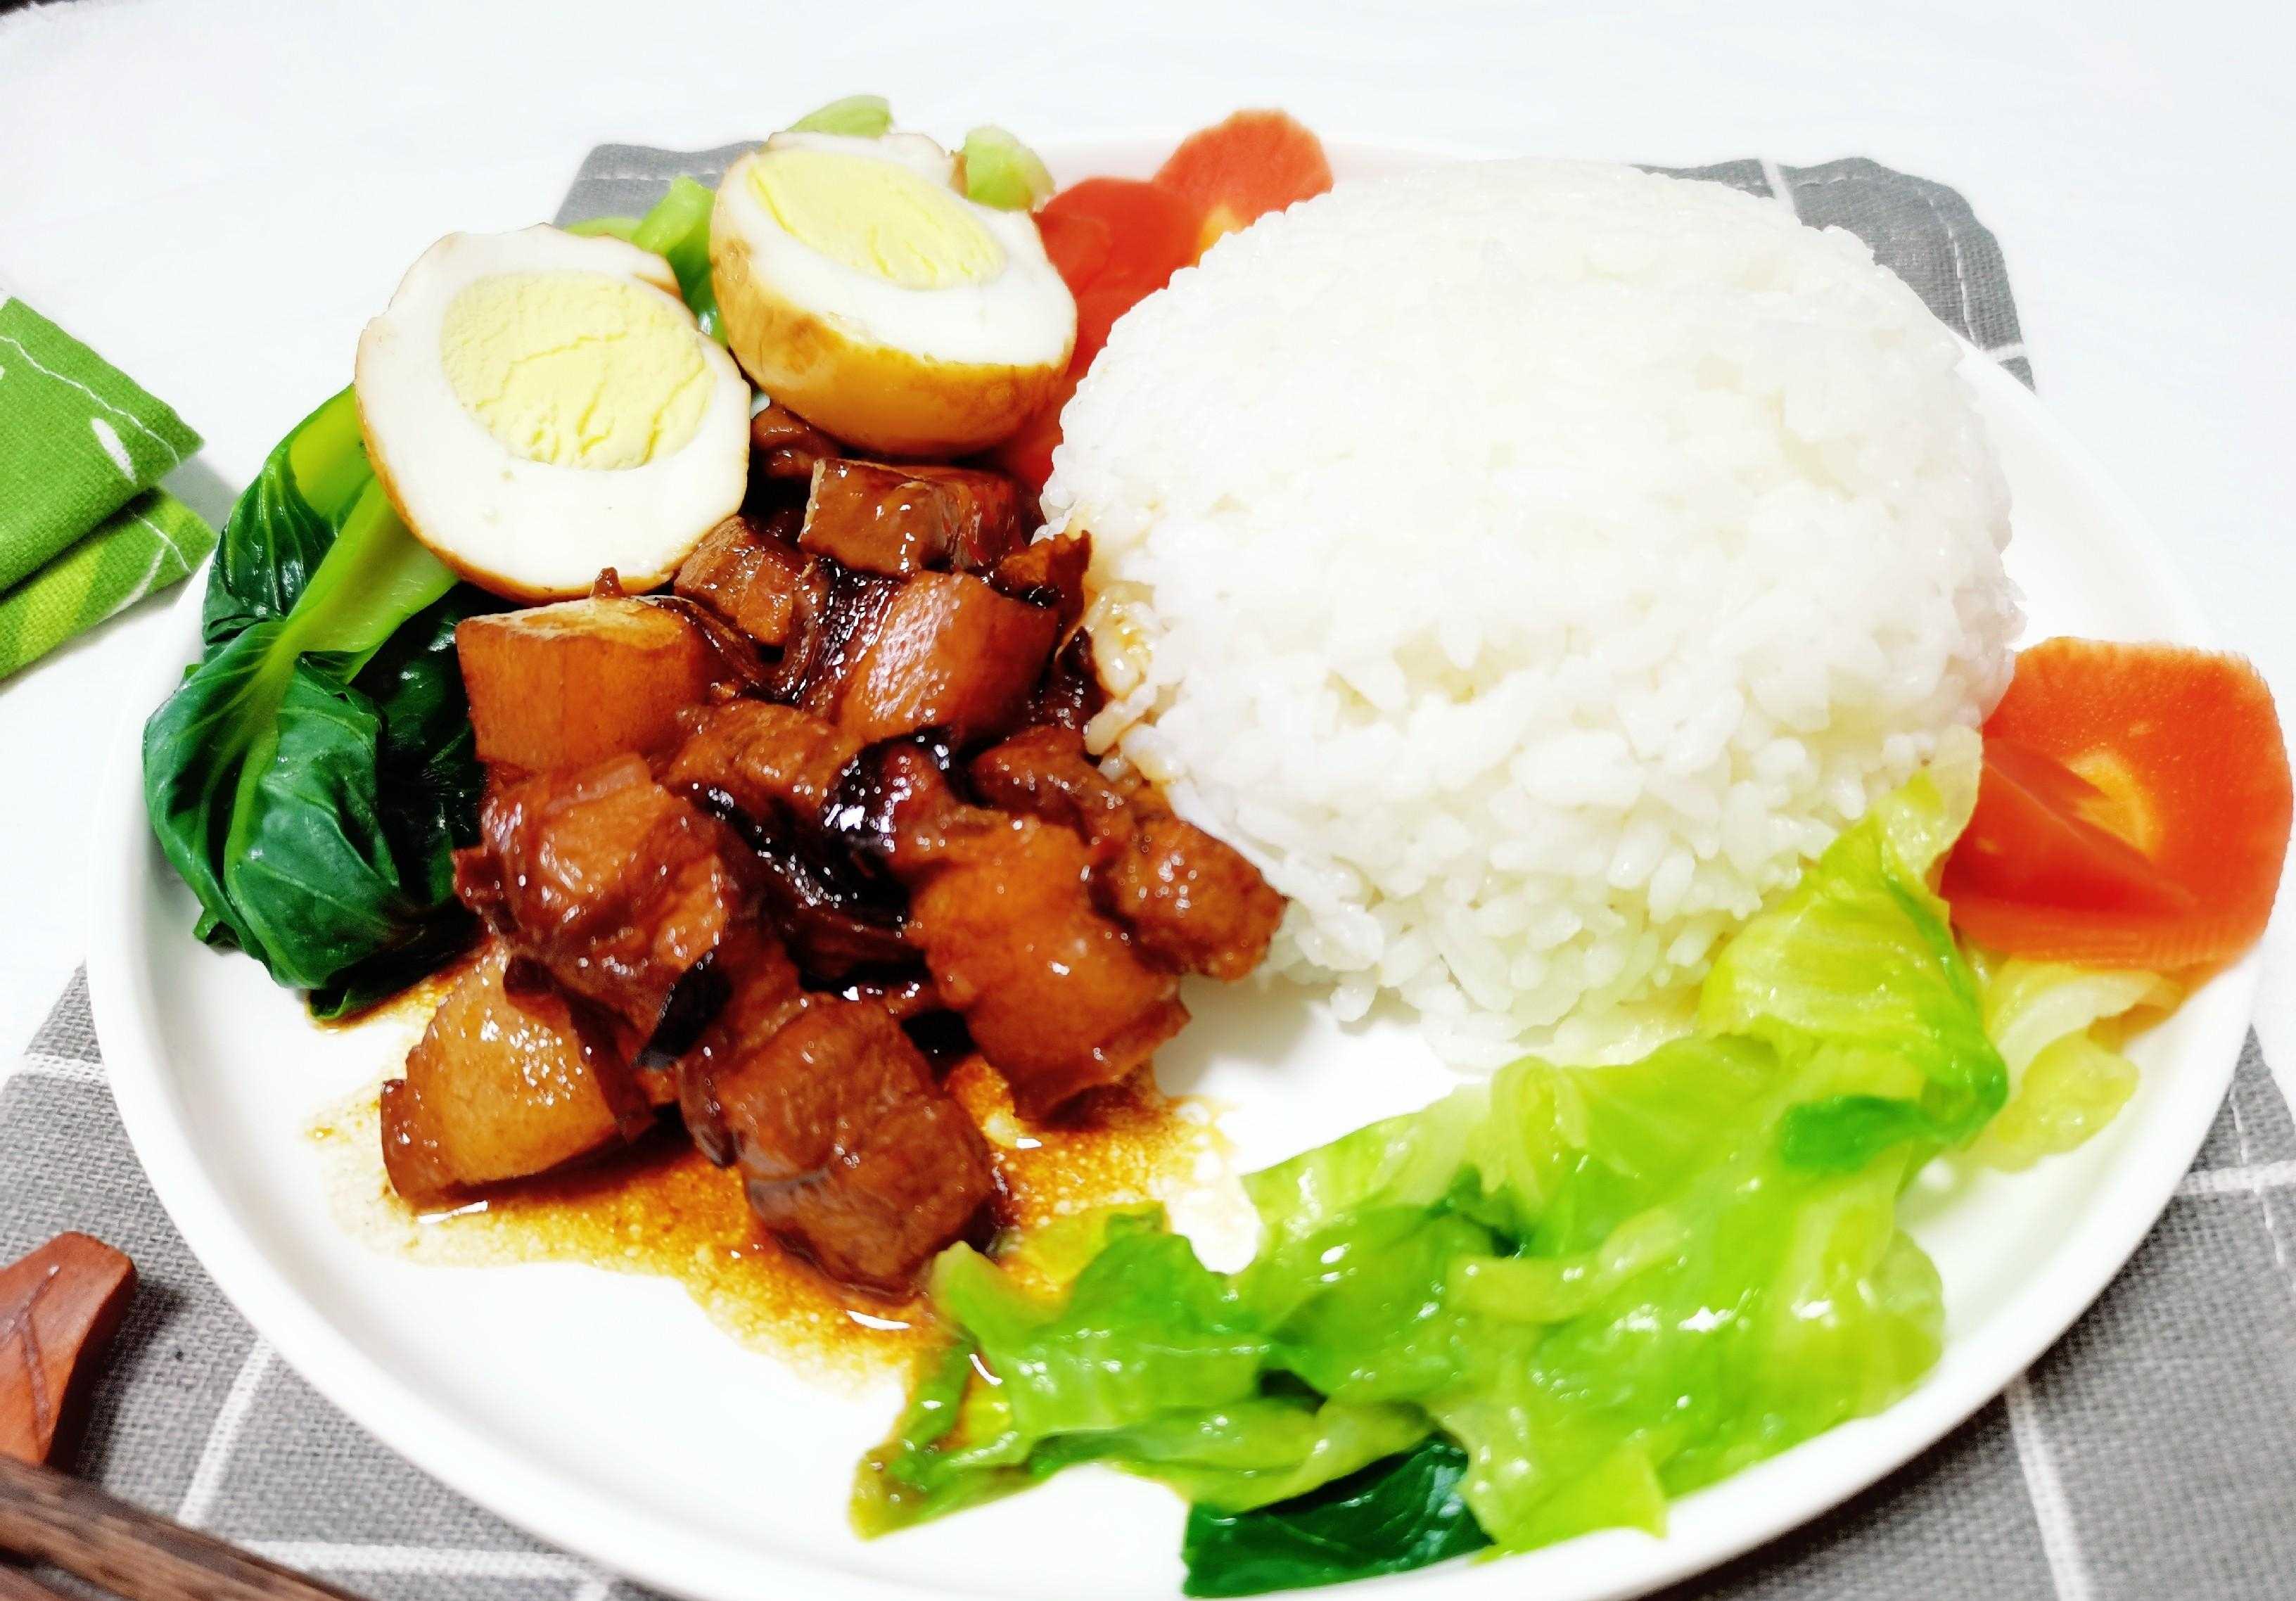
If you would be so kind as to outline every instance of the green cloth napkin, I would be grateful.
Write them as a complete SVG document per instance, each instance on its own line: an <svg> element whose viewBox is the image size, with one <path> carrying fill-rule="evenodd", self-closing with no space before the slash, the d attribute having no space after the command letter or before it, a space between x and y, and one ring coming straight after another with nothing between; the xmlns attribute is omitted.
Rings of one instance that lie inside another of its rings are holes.
<svg viewBox="0 0 2296 1601"><path fill-rule="evenodd" d="M5 677L141 597L185 578L215 546L216 534L198 514L155 484L200 447L200 438L168 406L20 300L0 300L0 677Z"/></svg>

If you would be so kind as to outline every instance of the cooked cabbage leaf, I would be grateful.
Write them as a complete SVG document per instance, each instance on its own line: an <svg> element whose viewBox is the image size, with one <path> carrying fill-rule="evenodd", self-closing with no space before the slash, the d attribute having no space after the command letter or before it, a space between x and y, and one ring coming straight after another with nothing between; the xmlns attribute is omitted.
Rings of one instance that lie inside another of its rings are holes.
<svg viewBox="0 0 2296 1601"><path fill-rule="evenodd" d="M1974 800L1975 742L1955 738L1928 771L1879 803L1722 951L1700 998L1699 1030L1623 1067L1565 1070L1529 1058L1414 1113L1374 1124L1246 1178L1262 1234L1255 1260L1233 1275L1209 1270L1152 1210L1071 1219L988 1256L958 1246L939 1260L931 1289L949 1354L856 1481L856 1523L876 1534L1030 1484L1073 1462L1097 1461L1169 1482L1194 1502L1185 1542L1190 1594L1230 1596L1399 1571L1482 1547L1521 1550L1608 1526L1661 1530L1669 1500L1903 1397L1937 1361L1944 1322L1939 1274L1897 1217L1913 1175L1946 1148L2009 1164L2079 1143L2126 1098L2125 1065L2098 1031L2159 992L2152 975L2101 974L1964 956L1930 881Z"/></svg>
<svg viewBox="0 0 2296 1601"><path fill-rule="evenodd" d="M2079 1145L2111 1121L2136 1088L2137 1070L2117 1048L2116 1025L2134 1013L2172 1006L2179 992L2176 985L2153 973L2129 970L2098 970L1971 952L1979 976L1986 1028L2000 1050L2011 1077L2011 1094L2002 1111L1969 1147L1969 1158L1982 1165L2014 1171Z"/></svg>
<svg viewBox="0 0 2296 1601"><path fill-rule="evenodd" d="M1029 1483L1071 1462L1100 1461L1173 1482L1201 1508L1190 1584L1203 1594L1348 1576L1332 1564L1262 1563L1263 1545L1291 1550L1323 1512L1406 1464L1432 1435L1461 1453L1447 1488L1498 1548L1517 1550L1605 1526L1660 1527L1667 1500L1904 1395L1937 1359L1943 1323L1937 1273L1897 1222L1897 1198L1923 1161L1977 1131L2006 1096L2007 1070L1986 1035L1977 979L1956 949L1928 873L1966 818L1973 779L1948 765L1883 800L1725 951L1702 999L1704 1029L1622 1067L1570 1070L1526 1059L1420 1112L1373 1125L1248 1178L1263 1242L1240 1273L1213 1273L1152 1214L1107 1219L1082 1255L1073 1227L1049 1275L1027 1247L1001 1261L958 1246L937 1264L931 1301L961 1352L859 1474L856 1516L878 1532ZM1390 1571L1472 1543L1418 1514L1396 1519L1397 1547L1350 1556L1354 1572Z"/></svg>
<svg viewBox="0 0 2296 1601"><path fill-rule="evenodd" d="M1930 886L1933 870L1965 825L1975 803L1980 751L1975 735L1955 729L1933 763L1843 833L1788 893L1723 947L1702 991L1697 1022L1703 1032L1743 1034L1764 1040L1833 1091L1793 1110L1784 1133L1789 1157L1798 1166L1849 1171L1900 1141L1945 1146L1967 1142L2000 1108L2007 1096L2008 1071L1984 1029L1975 977L1956 946L1946 904Z"/></svg>
<svg viewBox="0 0 2296 1601"><path fill-rule="evenodd" d="M1229 1514L1198 1505L1190 1514L1182 1544L1187 1575L1184 1592L1193 1597L1235 1597L1322 1585L1420 1567L1484 1548L1490 1543L1458 1491L1467 1459L1456 1446L1439 1437L1294 1500L1248 1512Z"/></svg>

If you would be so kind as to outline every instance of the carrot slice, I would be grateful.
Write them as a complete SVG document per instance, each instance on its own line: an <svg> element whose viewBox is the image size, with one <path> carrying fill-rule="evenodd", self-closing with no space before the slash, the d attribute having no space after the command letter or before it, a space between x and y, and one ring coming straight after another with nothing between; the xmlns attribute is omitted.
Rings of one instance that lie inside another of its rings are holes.
<svg viewBox="0 0 2296 1601"><path fill-rule="evenodd" d="M1027 484L1032 491L1040 494L1051 472L1053 450L1062 442L1061 415L1075 389L1083 368L1074 364L1048 398L1013 434L993 449L989 457L993 464Z"/></svg>
<svg viewBox="0 0 2296 1601"><path fill-rule="evenodd" d="M1055 194L1036 216L1046 252L1078 302L1078 332L1066 381L1043 407L993 454L998 464L1040 491L1049 472L1051 451L1060 441L1059 415L1079 379L1103 347L1116 321L1195 259L1201 215L1188 201L1168 189L1141 180L1097 177L1084 180Z"/></svg>
<svg viewBox="0 0 2296 1601"><path fill-rule="evenodd" d="M1078 272L1082 287L1128 288L1140 298L1163 286L1174 272L1193 261L1202 213L1191 201L1166 186L1133 179L1094 177L1055 193L1037 215L1050 252L1057 237L1068 261L1054 257L1067 280L1070 270ZM1089 226L1105 231L1106 250L1092 251L1074 237ZM1080 286L1078 280L1069 279L1072 291Z"/></svg>
<svg viewBox="0 0 2296 1601"><path fill-rule="evenodd" d="M1107 262L1112 247L1112 233L1106 222L1078 207L1054 211L1049 206L1035 218L1046 255L1073 294L1092 282Z"/></svg>
<svg viewBox="0 0 2296 1601"><path fill-rule="evenodd" d="M1227 233L1244 226L1264 215L1331 189L1333 176L1321 142L1313 132L1282 111L1248 109L1185 138L1156 175L1156 183L1188 198L1203 218L1196 252L1200 255Z"/></svg>
<svg viewBox="0 0 2296 1601"><path fill-rule="evenodd" d="M1975 814L1945 866L1942 885L1957 924L1979 943L2013 954L2095 965L2168 970L2221 962L2241 954L2261 934L2273 905L2291 830L2292 787L2287 752L2268 688L2251 666L2236 657L2162 645L2129 645L2060 637L2022 653L2010 689L1985 727L1987 759Z"/></svg>

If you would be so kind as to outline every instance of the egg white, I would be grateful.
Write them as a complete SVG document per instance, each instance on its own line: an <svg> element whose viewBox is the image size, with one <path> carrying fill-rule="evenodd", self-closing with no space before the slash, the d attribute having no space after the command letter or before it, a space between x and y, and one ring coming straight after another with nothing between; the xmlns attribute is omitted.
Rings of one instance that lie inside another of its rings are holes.
<svg viewBox="0 0 2296 1601"><path fill-rule="evenodd" d="M410 267L383 313L369 323L358 344L355 387L370 457L392 501L415 536L468 580L511 599L550 600L587 594L603 567L611 567L632 591L662 583L709 529L738 508L747 482L750 390L733 359L696 326L662 258L611 237L586 238L539 226L498 234L449 234ZM611 469L565 466L526 459L509 448L463 405L447 380L440 335L448 309L465 287L497 275L553 272L598 274L632 280L668 302L700 347L711 387L697 427L684 443L638 465Z"/></svg>

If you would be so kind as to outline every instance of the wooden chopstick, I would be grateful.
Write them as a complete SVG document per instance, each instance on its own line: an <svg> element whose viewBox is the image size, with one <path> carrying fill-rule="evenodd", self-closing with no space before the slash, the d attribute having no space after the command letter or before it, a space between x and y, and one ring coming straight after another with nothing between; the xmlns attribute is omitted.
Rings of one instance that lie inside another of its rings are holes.
<svg viewBox="0 0 2296 1601"><path fill-rule="evenodd" d="M0 1560L0 1601L70 1601L63 1594L18 1568Z"/></svg>
<svg viewBox="0 0 2296 1601"><path fill-rule="evenodd" d="M62 1473L0 1455L0 1549L49 1563L131 1601L362 1601L359 1597L256 1556L214 1537L157 1516ZM2 1601L49 1601L55 1592L26 1576L18 1575L33 1589L0 1592Z"/></svg>

